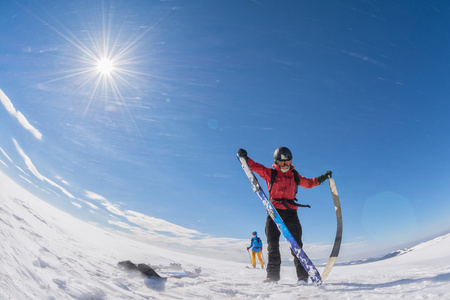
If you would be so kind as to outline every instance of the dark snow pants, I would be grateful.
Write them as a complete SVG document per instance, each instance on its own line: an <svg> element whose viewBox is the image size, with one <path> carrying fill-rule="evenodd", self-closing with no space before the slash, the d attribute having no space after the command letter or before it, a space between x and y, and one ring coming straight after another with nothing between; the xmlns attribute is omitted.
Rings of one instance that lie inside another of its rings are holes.
<svg viewBox="0 0 450 300"><path fill-rule="evenodd" d="M272 218L268 215L267 217L265 231L267 238L268 261L267 266L267 277L277 282L280 278L281 257L279 247L280 232ZM303 245L302 240L302 228L296 211L290 210L284 210L278 209L277 211L292 235L300 247L302 248ZM294 263L298 278L308 278L309 275L291 249L291 253L294 257Z"/></svg>

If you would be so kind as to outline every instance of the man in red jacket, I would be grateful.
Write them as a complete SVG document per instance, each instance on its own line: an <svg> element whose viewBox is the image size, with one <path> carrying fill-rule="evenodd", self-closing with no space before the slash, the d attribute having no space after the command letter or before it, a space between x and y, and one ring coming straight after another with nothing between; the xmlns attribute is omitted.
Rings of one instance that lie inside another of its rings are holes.
<svg viewBox="0 0 450 300"><path fill-rule="evenodd" d="M296 198L297 187L310 188L317 186L326 180L331 177L332 172L328 171L324 174L318 177L309 179L302 176L295 170L292 164L292 153L287 147L278 147L274 153L274 161L273 168L268 168L248 158L246 150L242 149L238 149L238 155L246 159L250 168L266 181L269 192L269 198L292 235L300 247L303 247L302 238L302 228L297 213L297 209L299 205L295 202ZM276 282L280 280L280 275L281 257L279 247L280 232L272 218L268 215L267 217L265 231L267 238L268 248L267 278L264 282ZM291 249L294 260L299 284L306 284L308 281L308 273L303 267Z"/></svg>

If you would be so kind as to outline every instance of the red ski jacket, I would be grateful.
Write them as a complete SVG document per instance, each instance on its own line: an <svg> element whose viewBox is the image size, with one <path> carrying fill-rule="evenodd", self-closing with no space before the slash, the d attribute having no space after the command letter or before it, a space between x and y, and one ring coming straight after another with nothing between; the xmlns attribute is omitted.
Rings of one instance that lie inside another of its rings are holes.
<svg viewBox="0 0 450 300"><path fill-rule="evenodd" d="M291 164L290 170L285 173L282 172L277 164L273 164L272 166L277 172L276 180L273 184L269 195L269 199L271 199L271 202L276 209L287 209L280 201L272 200L273 199L284 199L291 200L295 199L295 194L296 184L292 170L296 167ZM268 168L261 164L255 162L252 159L248 158L248 164L252 171L256 172L259 176L265 180L268 188L270 184L272 168ZM313 178L309 179L304 177L299 174L300 180L299 186L306 188L312 188L319 185L317 178ZM297 210L298 207L294 205L288 204L289 207L295 210Z"/></svg>

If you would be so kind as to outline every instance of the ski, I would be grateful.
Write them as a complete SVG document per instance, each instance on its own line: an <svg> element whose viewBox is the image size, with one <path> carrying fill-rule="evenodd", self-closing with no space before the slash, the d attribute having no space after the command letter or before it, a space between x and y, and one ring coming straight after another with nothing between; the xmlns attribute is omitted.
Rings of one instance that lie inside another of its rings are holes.
<svg viewBox="0 0 450 300"><path fill-rule="evenodd" d="M337 224L337 228L335 240L330 257L322 274L322 280L324 280L329 274L334 265L334 264L337 259L340 249L342 238L342 233L343 229L342 218L340 203L339 196L336 187L334 179L329 178L329 183L330 189L334 203L336 214Z"/></svg>
<svg viewBox="0 0 450 300"><path fill-rule="evenodd" d="M256 177L248 165L246 160L244 158L237 156L238 160L240 161L241 165L250 181L253 187L254 192L257 193L264 205L268 214L273 220L277 226L279 230L283 236L287 241L298 259L309 275L313 284L317 286L321 285L322 281L320 274L306 254L303 250L298 244L286 226L276 210L266 195L258 181Z"/></svg>

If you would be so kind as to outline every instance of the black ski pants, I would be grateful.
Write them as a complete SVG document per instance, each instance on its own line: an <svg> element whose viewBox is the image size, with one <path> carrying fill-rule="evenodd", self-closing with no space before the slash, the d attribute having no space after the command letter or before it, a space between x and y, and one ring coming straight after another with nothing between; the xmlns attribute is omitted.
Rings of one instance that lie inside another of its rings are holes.
<svg viewBox="0 0 450 300"><path fill-rule="evenodd" d="M268 260L267 267L267 278L276 281L280 280L280 274L281 258L279 246L280 232L272 218L268 215L267 217L265 231L267 239ZM291 210L284 210L278 209L277 211L288 229L300 247L303 248L302 237L302 228L298 216L297 211ZM291 253L294 257L294 263L298 278L308 278L308 274L301 264L299 260L291 249Z"/></svg>

